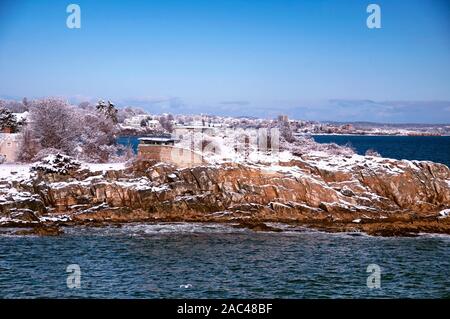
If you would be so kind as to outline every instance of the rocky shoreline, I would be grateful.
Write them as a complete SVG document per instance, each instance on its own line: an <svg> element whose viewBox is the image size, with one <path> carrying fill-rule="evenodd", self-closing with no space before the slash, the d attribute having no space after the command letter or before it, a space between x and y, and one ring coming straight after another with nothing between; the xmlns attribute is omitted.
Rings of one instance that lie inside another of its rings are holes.
<svg viewBox="0 0 450 319"><path fill-rule="evenodd" d="M367 156L310 154L291 158L287 161L274 163L219 163L181 169L168 164L137 160L121 168L94 170L90 167L64 157L49 159L32 167L29 175L14 174L0 178L0 227L21 227L17 234L59 235L63 226L85 225L90 226L119 225L131 222L201 222L230 223L236 227L244 227L258 231L280 231L267 223L283 223L331 232L361 232L377 236L412 236L422 233L450 234L450 169L442 164L420 161L403 161Z"/></svg>

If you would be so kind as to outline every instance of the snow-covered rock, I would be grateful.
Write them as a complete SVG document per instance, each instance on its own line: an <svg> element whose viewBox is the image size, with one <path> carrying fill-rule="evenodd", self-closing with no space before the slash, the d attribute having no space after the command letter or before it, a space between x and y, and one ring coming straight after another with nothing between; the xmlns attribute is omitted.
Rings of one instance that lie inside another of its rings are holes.
<svg viewBox="0 0 450 319"><path fill-rule="evenodd" d="M329 156L310 154L283 162L272 162L217 163L182 169L167 164L150 162L145 164L136 161L129 167L109 165L94 167L63 156L52 156L33 166L33 171L41 172L20 180L10 175L0 178L0 218L10 218L12 211L22 212L26 209L39 212L36 216L43 222L58 222L58 216L64 216L73 222L94 221L144 221L161 219L165 220L228 221L242 220L259 221L295 221L305 223L347 224L357 229L381 223L392 223L392 217L400 217L407 221L413 213L416 219L423 217L423 223L440 223L424 230L450 231L448 219L429 221L430 213L437 214L442 207L450 207L450 169L444 165L429 162L401 161L346 155ZM446 210L439 213L442 218L447 217L450 211Z"/></svg>
<svg viewBox="0 0 450 319"><path fill-rule="evenodd" d="M44 158L40 161L31 166L31 170L34 171L46 173L53 173L57 174L66 175L71 171L77 170L81 167L81 163L69 156L61 154L57 154L55 155L50 155Z"/></svg>

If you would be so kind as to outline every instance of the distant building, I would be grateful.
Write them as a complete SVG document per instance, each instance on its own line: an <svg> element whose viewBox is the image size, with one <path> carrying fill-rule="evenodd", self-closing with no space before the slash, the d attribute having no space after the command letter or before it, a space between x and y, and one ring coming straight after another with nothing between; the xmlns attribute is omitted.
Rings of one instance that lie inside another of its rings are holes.
<svg viewBox="0 0 450 319"><path fill-rule="evenodd" d="M288 122L289 120L287 115L278 115L278 121L283 122Z"/></svg>
<svg viewBox="0 0 450 319"><path fill-rule="evenodd" d="M139 114L141 115L137 115L130 118L125 119L123 125L137 129L139 129L143 127L146 127L152 129L156 129L160 127L160 122L157 120L152 120L148 114Z"/></svg>
<svg viewBox="0 0 450 319"><path fill-rule="evenodd" d="M20 134L17 133L23 125L24 125L28 122L29 112L25 112L21 113L12 113L14 119L3 126L0 132L0 163L3 162L9 163L16 162L19 154L20 142Z"/></svg>
<svg viewBox="0 0 450 319"><path fill-rule="evenodd" d="M20 145L20 135L18 134L0 133L0 162L12 163L17 161L18 153Z"/></svg>
<svg viewBox="0 0 450 319"><path fill-rule="evenodd" d="M203 156L191 150L178 147L174 145L177 140L168 136L154 136L152 137L144 137L139 139L138 153L138 157L147 160L153 160L166 163L169 163L179 167L191 167L203 164L204 162Z"/></svg>
<svg viewBox="0 0 450 319"><path fill-rule="evenodd" d="M157 120L150 120L148 121L147 122L147 127L152 129L156 129L160 127L161 126L159 121Z"/></svg>
<svg viewBox="0 0 450 319"><path fill-rule="evenodd" d="M351 124L346 124L341 126L341 130L346 131L354 131L355 129L355 127Z"/></svg>
<svg viewBox="0 0 450 319"><path fill-rule="evenodd" d="M154 136L152 137L145 137L139 138L139 145L171 145L173 146L176 140L173 138L169 136Z"/></svg>

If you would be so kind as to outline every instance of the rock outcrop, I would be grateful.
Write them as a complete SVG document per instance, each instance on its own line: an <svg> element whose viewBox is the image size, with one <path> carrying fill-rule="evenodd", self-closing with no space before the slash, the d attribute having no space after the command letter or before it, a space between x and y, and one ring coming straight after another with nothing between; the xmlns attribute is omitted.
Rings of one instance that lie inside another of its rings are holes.
<svg viewBox="0 0 450 319"><path fill-rule="evenodd" d="M79 166L65 172L39 170L26 180L0 181L0 218L4 225L23 223L63 223L67 225L81 223L103 223L139 221L198 221L235 222L256 229L265 229L260 223L269 222L297 223L329 231L362 231L376 235L405 235L421 232L450 233L450 219L438 213L450 207L450 169L444 165L429 162L403 161L354 155L333 157L310 155L274 164L245 164L227 163L183 169L177 169L171 165L147 161L137 161L125 169L95 172Z"/></svg>

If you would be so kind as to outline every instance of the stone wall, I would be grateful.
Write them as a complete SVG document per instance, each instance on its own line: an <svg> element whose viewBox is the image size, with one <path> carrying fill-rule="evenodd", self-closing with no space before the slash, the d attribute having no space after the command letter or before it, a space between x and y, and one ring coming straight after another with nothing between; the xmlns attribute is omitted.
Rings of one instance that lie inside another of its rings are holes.
<svg viewBox="0 0 450 319"><path fill-rule="evenodd" d="M188 167L192 167L203 164L205 162L203 156L190 150L174 146L164 145L144 145L140 144L138 148L138 157L149 160L154 160L166 163L170 163L182 168Z"/></svg>

